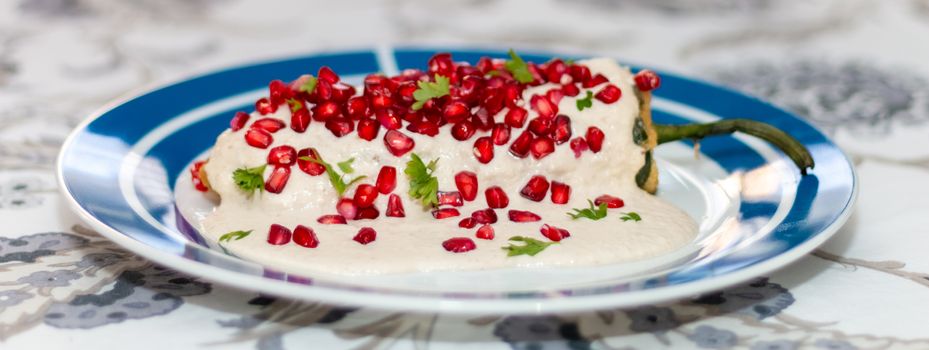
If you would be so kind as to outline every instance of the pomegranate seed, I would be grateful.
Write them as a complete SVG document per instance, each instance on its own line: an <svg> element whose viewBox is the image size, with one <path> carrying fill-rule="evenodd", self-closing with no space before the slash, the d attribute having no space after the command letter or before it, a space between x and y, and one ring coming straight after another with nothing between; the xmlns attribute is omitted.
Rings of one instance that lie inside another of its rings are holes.
<svg viewBox="0 0 929 350"><path fill-rule="evenodd" d="M487 74L491 71L495 69L494 65L492 61L489 57L481 57L478 61L476 65L479 71L483 74Z"/></svg>
<svg viewBox="0 0 929 350"><path fill-rule="evenodd" d="M355 89L353 86L343 83L332 84L332 93L331 100L340 103L344 103L356 93Z"/></svg>
<svg viewBox="0 0 929 350"><path fill-rule="evenodd" d="M490 225L483 225L478 229L476 233L476 237L480 239L491 240L495 239L494 238L495 233L493 227Z"/></svg>
<svg viewBox="0 0 929 350"><path fill-rule="evenodd" d="M574 151L575 157L578 158L581 156L582 152L588 150L589 148L587 141L583 137L578 137L571 140L570 144L570 148Z"/></svg>
<svg viewBox="0 0 929 350"><path fill-rule="evenodd" d="M469 121L465 120L457 123L452 126L451 133L454 139L461 141L464 141L468 139L473 136L476 131L474 124Z"/></svg>
<svg viewBox="0 0 929 350"><path fill-rule="evenodd" d="M270 133L274 133L285 127L285 123L277 119L271 118L262 118L257 120L252 124L251 128L261 129Z"/></svg>
<svg viewBox="0 0 929 350"><path fill-rule="evenodd" d="M421 121L416 121L409 124L407 128L409 131L429 136L434 136L438 134L439 130L438 124L427 120Z"/></svg>
<svg viewBox="0 0 929 350"><path fill-rule="evenodd" d="M323 101L316 105L312 110L312 115L315 120L323 122L341 115L341 111L340 107L338 103L334 101Z"/></svg>
<svg viewBox="0 0 929 350"><path fill-rule="evenodd" d="M530 101L532 109L538 113L540 117L544 118L549 119L553 118L558 112L558 106L551 101L548 97L540 95L533 95Z"/></svg>
<svg viewBox="0 0 929 350"><path fill-rule="evenodd" d="M390 153L398 157L402 156L414 148L415 144L414 140L408 136L396 130L389 130L384 137L384 143Z"/></svg>
<svg viewBox="0 0 929 350"><path fill-rule="evenodd" d="M562 86L562 91L565 96L574 97L580 94L580 90L575 84L571 83L570 83Z"/></svg>
<svg viewBox="0 0 929 350"><path fill-rule="evenodd" d="M454 178L457 189L463 198L468 201L472 201L476 198L478 190L479 189L477 176L475 173L468 171L462 171L457 173Z"/></svg>
<svg viewBox="0 0 929 350"><path fill-rule="evenodd" d="M614 209L624 207L624 201L617 197L609 195L601 195L595 199L594 203L598 206L602 204L606 204L608 208Z"/></svg>
<svg viewBox="0 0 929 350"><path fill-rule="evenodd" d="M299 225L294 229L292 237L294 242L299 245L304 247L311 248L316 248L319 243L318 239L313 229L307 227L302 225Z"/></svg>
<svg viewBox="0 0 929 350"><path fill-rule="evenodd" d="M456 207L461 207L464 203L460 191L440 191L437 193L438 205L440 206L444 205L448 205Z"/></svg>
<svg viewBox="0 0 929 350"><path fill-rule="evenodd" d="M605 136L602 130L596 127L592 126L588 128L586 135L586 141L590 150L595 153L598 153L602 148L603 141Z"/></svg>
<svg viewBox="0 0 929 350"><path fill-rule="evenodd" d="M295 149L292 147L287 145L283 145L272 148L269 152L267 159L267 163L272 165L281 166L290 166L294 164L296 160L297 155Z"/></svg>
<svg viewBox="0 0 929 350"><path fill-rule="evenodd" d="M376 94L371 97L370 102L371 106L375 111L379 110L383 110L391 107L393 104L391 97L385 94Z"/></svg>
<svg viewBox="0 0 929 350"><path fill-rule="evenodd" d="M311 101L318 103L324 101L331 101L332 97L333 88L332 90L332 84L324 80L318 80L315 89L310 97ZM334 100L330 102L335 102Z"/></svg>
<svg viewBox="0 0 929 350"><path fill-rule="evenodd" d="M352 199L348 198L341 198L337 203L336 208L337 212L343 217L347 219L352 220L356 217L359 209L357 205Z"/></svg>
<svg viewBox="0 0 929 350"><path fill-rule="evenodd" d="M272 224L269 229L267 241L269 244L276 245L283 245L289 243L292 235L290 230L283 226L276 224Z"/></svg>
<svg viewBox="0 0 929 350"><path fill-rule="evenodd" d="M473 149L473 153L478 161L484 164L489 163L493 159L494 155L493 148L494 148L492 138L487 136L478 138L475 142Z"/></svg>
<svg viewBox="0 0 929 350"><path fill-rule="evenodd" d="M392 130L399 129L402 125L401 119L393 109L388 109L384 110L379 110L375 112L375 115L380 124L386 128L384 129Z"/></svg>
<svg viewBox="0 0 929 350"><path fill-rule="evenodd" d="M560 83L563 76L567 71L567 67L563 61L559 60L554 60L548 64L545 70L546 77L549 82L556 83Z"/></svg>
<svg viewBox="0 0 929 350"><path fill-rule="evenodd" d="M509 202L508 196L506 194L503 189L498 186L493 186L485 189L485 196L487 203L490 208L504 208L508 206Z"/></svg>
<svg viewBox="0 0 929 350"><path fill-rule="evenodd" d="M342 117L337 117L329 119L325 122L325 127L337 137L341 137L350 133L354 130L354 123L350 119Z"/></svg>
<svg viewBox="0 0 929 350"><path fill-rule="evenodd" d="M528 113L525 108L520 107L516 106L509 109L505 116L504 121L506 124L514 128L522 128L524 124L527 117Z"/></svg>
<svg viewBox="0 0 929 350"><path fill-rule="evenodd" d="M290 128L296 132L301 133L305 132L309 125L311 121L311 117L309 109L305 108L301 108L291 114L291 121Z"/></svg>
<svg viewBox="0 0 929 350"><path fill-rule="evenodd" d="M477 223L472 217L468 217L459 221L458 226L462 228L467 228L469 229L475 227Z"/></svg>
<svg viewBox="0 0 929 350"><path fill-rule="evenodd" d="M528 199L538 202L544 199L550 185L548 181L544 176L540 175L536 175L530 178L530 179L520 192L521 196Z"/></svg>
<svg viewBox="0 0 929 350"><path fill-rule="evenodd" d="M558 115L554 120L552 130L552 137L556 145L569 141L572 135L571 121L569 117L565 115Z"/></svg>
<svg viewBox="0 0 929 350"><path fill-rule="evenodd" d="M368 108L366 99L362 96L356 96L348 99L345 106L346 114L351 118L355 120L359 120L365 117L370 115L370 111Z"/></svg>
<svg viewBox="0 0 929 350"><path fill-rule="evenodd" d="M467 76L463 78L459 89L457 97L464 101L464 102L474 104L478 99L483 89L484 81L482 77L478 76Z"/></svg>
<svg viewBox="0 0 929 350"><path fill-rule="evenodd" d="M620 89L616 86L612 84L607 84L602 90L595 94L595 98L600 101L609 104L613 103L620 99L622 93Z"/></svg>
<svg viewBox="0 0 929 350"><path fill-rule="evenodd" d="M556 181L551 181L551 201L556 204L565 204L570 200L571 187L564 183Z"/></svg>
<svg viewBox="0 0 929 350"><path fill-rule="evenodd" d="M583 88L591 88L601 84L609 82L607 78L601 74L597 74L590 79L583 82L582 85Z"/></svg>
<svg viewBox="0 0 929 350"><path fill-rule="evenodd" d="M484 108L480 108L472 117L471 121L479 130L486 131L491 130L494 124L493 116L488 110Z"/></svg>
<svg viewBox="0 0 929 350"><path fill-rule="evenodd" d="M231 119L230 124L230 129L233 131L237 131L243 128L247 123L250 118L249 114L240 111L236 112L235 116Z"/></svg>
<svg viewBox="0 0 929 350"><path fill-rule="evenodd" d="M363 85L366 93L382 89L386 85L388 80L385 76L378 74L370 74L365 77Z"/></svg>
<svg viewBox="0 0 929 350"><path fill-rule="evenodd" d="M293 91L289 85L280 80L272 80L269 84L269 101L273 104L279 104L292 97L295 95Z"/></svg>
<svg viewBox="0 0 929 350"><path fill-rule="evenodd" d="M558 105L564 96L564 94L560 88L553 88L546 93L546 96L554 105Z"/></svg>
<svg viewBox="0 0 929 350"><path fill-rule="evenodd" d="M453 101L444 107L443 115L445 119L448 123L456 123L470 118L470 109L467 104L461 101Z"/></svg>
<svg viewBox="0 0 929 350"><path fill-rule="evenodd" d="M476 245L470 238L464 237L455 237L447 240L442 243L443 248L447 251L454 253L461 253L469 251L476 249Z"/></svg>
<svg viewBox="0 0 929 350"><path fill-rule="evenodd" d="M567 230L546 224L543 224L540 229L540 233L552 241L558 242L566 238L570 237L570 233Z"/></svg>
<svg viewBox="0 0 929 350"><path fill-rule="evenodd" d="M504 145L509 142L511 131L509 126L503 123L497 123L494 127L492 131L491 137L495 145Z"/></svg>
<svg viewBox="0 0 929 350"><path fill-rule="evenodd" d="M376 232L373 228L367 227L362 227L358 232L353 238L353 240L363 245L366 245L372 242L376 239Z"/></svg>
<svg viewBox="0 0 929 350"><path fill-rule="evenodd" d="M255 102L255 110L259 112L260 115L265 115L277 112L278 104L273 104L266 98L261 98Z"/></svg>
<svg viewBox="0 0 929 350"><path fill-rule="evenodd" d="M400 99L394 103L405 107L412 105L415 100L413 94L418 88L416 84L412 82L404 82L399 85L397 91L396 97Z"/></svg>
<svg viewBox="0 0 929 350"><path fill-rule="evenodd" d="M380 170L377 177L376 181L376 185L379 192L383 194L387 194L391 192L395 189L396 185L396 168L389 166L383 166Z"/></svg>
<svg viewBox="0 0 929 350"><path fill-rule="evenodd" d="M639 90L644 91L650 91L660 87L661 80L658 74L653 71L649 70L641 70L634 76L634 80Z"/></svg>
<svg viewBox="0 0 929 350"><path fill-rule="evenodd" d="M554 152L555 148L555 143L550 137L546 136L541 136L533 140L530 146L530 151L535 159L541 159Z"/></svg>
<svg viewBox="0 0 929 350"><path fill-rule="evenodd" d="M511 154L519 158L525 158L528 154L530 150L530 146L533 140L533 137L531 132L525 129L514 141L510 146L509 151Z"/></svg>
<svg viewBox="0 0 929 350"><path fill-rule="evenodd" d="M496 223L498 219L496 212L491 208L486 209L478 210L472 213L471 217L476 223L481 224L489 224Z"/></svg>
<svg viewBox="0 0 929 350"><path fill-rule="evenodd" d="M195 189L201 192L207 192L209 189L203 182L201 178L201 170L202 166L207 162L205 161L196 161L192 166L190 170L191 175L191 179L194 185Z"/></svg>
<svg viewBox="0 0 929 350"><path fill-rule="evenodd" d="M432 214L435 219L443 219L451 217L456 217L460 215L460 213L457 209L453 208L441 208L443 209L439 209L432 211Z"/></svg>
<svg viewBox="0 0 929 350"><path fill-rule="evenodd" d="M549 118L537 117L530 121L528 125L527 129L531 131L538 136L550 135L553 119Z"/></svg>
<svg viewBox="0 0 929 350"><path fill-rule="evenodd" d="M297 153L297 164L300 169L304 172L312 176L316 176L321 174L325 172L325 167L318 163L308 160L300 159L303 158L310 158L318 161L320 158L318 152L314 149L310 148L306 148L301 150Z"/></svg>
<svg viewBox="0 0 929 350"><path fill-rule="evenodd" d="M372 219L372 220L378 218L380 214L379 210L374 207L370 207L364 208L359 209L358 213L355 218L355 220Z"/></svg>
<svg viewBox="0 0 929 350"><path fill-rule="evenodd" d="M591 73L588 67L581 65L576 64L570 66L568 71L571 76L575 82L579 82L583 83L591 78Z"/></svg>
<svg viewBox="0 0 929 350"><path fill-rule="evenodd" d="M339 82L340 78L332 69L327 66L322 66L319 70L317 74L318 79L325 81L331 84L335 84L335 83Z"/></svg>
<svg viewBox="0 0 929 350"><path fill-rule="evenodd" d="M365 119L359 120L358 125L358 134L360 138L369 141L373 140L379 134L380 124L378 121L371 119Z"/></svg>
<svg viewBox="0 0 929 350"><path fill-rule="evenodd" d="M483 75L477 67L471 66L467 63L463 63L457 67L457 75L463 79L464 78L471 75L477 76L479 77Z"/></svg>
<svg viewBox="0 0 929 350"><path fill-rule="evenodd" d="M396 194L390 194L388 199L387 210L385 215L389 217L405 217L405 213L403 205L400 197Z"/></svg>
<svg viewBox="0 0 929 350"><path fill-rule="evenodd" d="M509 219L514 222L533 222L540 221L541 217L534 213L528 211L514 210L509 210L508 215Z"/></svg>
<svg viewBox="0 0 929 350"><path fill-rule="evenodd" d="M378 191L376 187L372 185L368 184L361 184L356 187L353 199L356 205L361 208L367 208L372 206L378 195Z"/></svg>
<svg viewBox="0 0 929 350"><path fill-rule="evenodd" d="M323 215L318 218L317 221L318 222L322 224L347 224L346 220L343 216L339 215L335 215L329 214L331 215Z"/></svg>
<svg viewBox="0 0 929 350"><path fill-rule="evenodd" d="M264 187L267 192L274 193L280 193L285 186L289 178L291 172L289 167L285 166L278 166L275 167L266 181Z"/></svg>
<svg viewBox="0 0 929 350"><path fill-rule="evenodd" d="M249 128L244 136L247 143L250 146L263 149L268 147L273 142L273 138L270 133L262 129L254 128Z"/></svg>
<svg viewBox="0 0 929 350"><path fill-rule="evenodd" d="M455 67L450 54L448 53L437 53L430 58L428 62L428 72L432 74L433 76L437 75L441 75L447 77L451 77L455 71Z"/></svg>

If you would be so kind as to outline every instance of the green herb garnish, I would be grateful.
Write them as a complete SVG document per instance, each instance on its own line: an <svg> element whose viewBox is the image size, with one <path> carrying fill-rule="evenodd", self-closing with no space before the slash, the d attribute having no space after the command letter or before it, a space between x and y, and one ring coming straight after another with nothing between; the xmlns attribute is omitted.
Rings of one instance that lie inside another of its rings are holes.
<svg viewBox="0 0 929 350"><path fill-rule="evenodd" d="M241 231L235 231L227 233L223 235L219 238L219 242L228 242L232 240L240 240L246 237L252 233L252 230L244 231L239 230Z"/></svg>
<svg viewBox="0 0 929 350"><path fill-rule="evenodd" d="M308 94L312 94L317 86L318 80L317 78L311 75L310 75L306 81L299 87L299 90Z"/></svg>
<svg viewBox="0 0 929 350"><path fill-rule="evenodd" d="M433 160L426 164L423 161L417 154L411 153L411 159L406 165L404 172L409 178L410 184L409 195L415 199L420 199L425 209L438 206L437 190L438 192L438 181L436 177L432 175L436 168L437 164L437 160Z"/></svg>
<svg viewBox="0 0 929 350"><path fill-rule="evenodd" d="M435 82L418 81L418 89L414 91L413 96L416 101L412 106L412 110L418 110L422 108L425 102L433 98L441 97L449 94L449 78L439 75L435 76Z"/></svg>
<svg viewBox="0 0 929 350"><path fill-rule="evenodd" d="M576 62L576 59L570 58L572 59L567 59L564 61L565 65L569 66L572 65Z"/></svg>
<svg viewBox="0 0 929 350"><path fill-rule="evenodd" d="M340 198L350 186L365 178L367 176L360 176L353 178L346 183L344 180L345 174L339 174L332 165L324 161L320 155L314 150L313 151L320 159L316 159L308 156L300 157L299 159L316 163L322 165L325 169L330 181L330 182L337 192ZM337 163L337 166L346 173L352 173L351 163L354 161L354 158L345 161Z"/></svg>
<svg viewBox="0 0 929 350"><path fill-rule="evenodd" d="M255 190L263 191L264 187L264 180L263 175L267 164L250 168L242 168L236 169L233 173L233 179L238 187L249 195L253 194Z"/></svg>
<svg viewBox="0 0 929 350"><path fill-rule="evenodd" d="M353 169L351 164L354 162L355 158L351 158L347 160L342 162L337 163L337 165L342 172L346 174L354 173L354 169Z"/></svg>
<svg viewBox="0 0 929 350"><path fill-rule="evenodd" d="M525 255L534 256L544 250L551 245L559 243L557 242L545 242L531 238L522 236L514 236L508 239L514 242L521 242L525 245L516 245L512 243L506 247L502 247L503 250L507 251L507 256L509 257L521 255Z"/></svg>
<svg viewBox="0 0 929 350"><path fill-rule="evenodd" d="M530 83L534 81L534 78L529 70L528 65L513 49L510 49L508 53L511 59L505 62L505 68L513 75L515 79L521 83Z"/></svg>
<svg viewBox="0 0 929 350"><path fill-rule="evenodd" d="M641 216L635 212L630 212L626 213L621 213L623 214L620 218L623 222L630 221L637 222L642 220Z"/></svg>
<svg viewBox="0 0 929 350"><path fill-rule="evenodd" d="M607 216L607 204L602 202L599 206L595 206L592 201L588 200L590 208L580 209L574 208L574 213L566 213L573 219L577 219L582 217L587 218L593 220L598 220L603 218Z"/></svg>
<svg viewBox="0 0 929 350"><path fill-rule="evenodd" d="M295 98L290 98L286 100L287 104L289 105L292 112L295 112L304 107L302 103Z"/></svg>
<svg viewBox="0 0 929 350"><path fill-rule="evenodd" d="M586 93L586 97L581 99L576 100L576 104L578 111L582 111L585 108L591 108L592 106L592 102L593 94L589 89Z"/></svg>

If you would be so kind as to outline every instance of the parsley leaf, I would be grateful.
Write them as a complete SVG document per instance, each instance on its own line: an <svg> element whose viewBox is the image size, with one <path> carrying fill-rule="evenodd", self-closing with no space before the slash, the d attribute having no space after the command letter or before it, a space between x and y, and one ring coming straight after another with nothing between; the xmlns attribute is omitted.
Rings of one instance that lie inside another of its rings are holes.
<svg viewBox="0 0 929 350"><path fill-rule="evenodd" d="M318 160L308 156L298 158L301 160L310 161L322 165L325 169L330 181L330 182L337 192L340 198L342 197L346 190L352 185L367 177L365 176L360 176L353 178L346 183L344 180L344 174L339 174L332 165L324 161L320 155ZM350 159L350 160L337 163L337 166L346 173L351 173L353 170L350 165L354 160L354 158Z"/></svg>
<svg viewBox="0 0 929 350"><path fill-rule="evenodd" d="M521 83L530 83L534 81L534 78L529 70L528 65L512 48L508 52L511 59L505 62L505 68L513 75L515 79Z"/></svg>
<svg viewBox="0 0 929 350"><path fill-rule="evenodd" d="M435 75L435 82L421 81L418 82L418 89L414 91L413 96L416 101L412 106L412 110L418 110L422 108L425 102L433 98L441 97L449 94L449 78L439 75Z"/></svg>
<svg viewBox="0 0 929 350"><path fill-rule="evenodd" d="M287 104L289 105L292 112L295 112L304 107L302 103L301 103L295 98L290 98L286 100Z"/></svg>
<svg viewBox="0 0 929 350"><path fill-rule="evenodd" d="M249 195L253 194L255 190L263 191L264 187L264 180L263 175L267 164L256 167L236 169L233 173L233 179L238 187Z"/></svg>
<svg viewBox="0 0 929 350"><path fill-rule="evenodd" d="M607 216L607 204L602 202L599 206L595 206L592 201L588 200L590 208L580 209L574 208L574 213L567 213L571 218L575 220L582 217L587 218L593 220L598 220L603 218Z"/></svg>
<svg viewBox="0 0 929 350"><path fill-rule="evenodd" d="M438 181L436 177L432 175L436 168L437 164L437 160L431 160L427 166L417 154L412 152L410 161L406 165L404 172L409 178L410 184L409 194L412 198L421 200L424 208L430 208L438 205L437 190L438 192Z"/></svg>
<svg viewBox="0 0 929 350"><path fill-rule="evenodd" d="M219 242L228 242L232 240L240 240L246 237L252 233L252 230L244 231L239 230L241 231L235 231L227 233L223 235L219 238Z"/></svg>
<svg viewBox="0 0 929 350"><path fill-rule="evenodd" d="M531 238L522 236L512 236L509 241L525 243L522 245L516 245L510 242L510 245L500 248L506 251L508 257L523 255L535 256L537 254L541 252L551 245L559 243L557 242L545 242Z"/></svg>
<svg viewBox="0 0 929 350"><path fill-rule="evenodd" d="M317 78L311 75L310 75L306 81L299 87L299 90L308 94L312 94L317 86L318 80Z"/></svg>
<svg viewBox="0 0 929 350"><path fill-rule="evenodd" d="M592 102L593 94L589 89L586 93L586 97L581 99L576 100L576 104L578 111L583 111L584 108L591 108L592 106Z"/></svg>
<svg viewBox="0 0 929 350"><path fill-rule="evenodd" d="M630 212L626 213L621 213L623 214L620 218L623 222L630 221L637 222L642 220L641 216L635 212Z"/></svg>
<svg viewBox="0 0 929 350"><path fill-rule="evenodd" d="M575 59L571 58L572 59L567 59L564 61L565 65L569 65L567 66L573 65L576 61Z"/></svg>

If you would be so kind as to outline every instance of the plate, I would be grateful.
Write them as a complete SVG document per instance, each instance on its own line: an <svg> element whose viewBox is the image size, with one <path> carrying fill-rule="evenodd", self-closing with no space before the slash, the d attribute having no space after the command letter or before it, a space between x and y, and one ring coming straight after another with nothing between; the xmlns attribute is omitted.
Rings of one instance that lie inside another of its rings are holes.
<svg viewBox="0 0 929 350"><path fill-rule="evenodd" d="M785 111L757 99L707 83L666 73L653 101L653 117L662 124L744 117L773 124L800 140L811 151L817 167L802 177L786 156L760 140L741 135L710 138L701 141L698 155L690 144L679 142L658 147L661 188L658 195L681 207L699 222L701 232L692 244L670 254L645 261L596 267L405 274L362 279L323 275L294 275L231 256L205 242L189 222L211 210L210 203L191 190L187 169L194 160L203 157L236 110L251 110L253 102L264 94L271 79L289 79L328 65L350 82L358 83L366 74L377 72L393 73L405 68L422 68L434 52L451 52L456 59L476 62L481 56L506 57L505 50L446 47L380 47L370 50L327 52L229 68L161 86L113 103L86 119L65 142L58 160L58 175L61 191L74 211L94 229L127 249L170 268L224 284L292 298L389 310L455 313L521 313L568 312L656 303L720 289L771 272L796 260L830 238L848 218L857 193L857 179L848 158L816 128ZM552 57L583 58L576 55L521 51L525 59L542 63Z"/></svg>

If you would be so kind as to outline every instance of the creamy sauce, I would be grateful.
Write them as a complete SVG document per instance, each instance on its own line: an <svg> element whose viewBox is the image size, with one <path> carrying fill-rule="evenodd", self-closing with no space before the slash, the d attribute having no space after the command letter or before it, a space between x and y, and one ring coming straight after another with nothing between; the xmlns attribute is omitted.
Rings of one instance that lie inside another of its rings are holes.
<svg viewBox="0 0 929 350"><path fill-rule="evenodd" d="M508 154L508 145L495 147L495 158L488 164L480 164L472 154L473 140L490 132L479 132L468 141L460 142L450 136L450 127L443 127L435 138L401 130L417 142L413 151L425 160L439 159L436 172L440 191L455 191L454 174L464 170L477 172L480 186L477 199L458 208L462 216L438 220L406 194L409 187L403 170L410 156L396 157L387 152L382 140L385 129L381 128L379 136L370 142L360 139L355 132L338 139L315 120L302 135L285 128L273 134L274 142L268 149L253 148L244 142L243 134L247 128L234 132L228 130L219 136L205 167L211 187L223 198L216 210L200 223L201 232L214 241L227 232L239 230L253 230L252 234L241 240L223 243L227 250L240 257L292 272L362 275L449 270L471 270L522 267L586 266L617 263L651 257L672 251L690 242L697 232L696 223L681 210L638 188L633 177L644 162L643 149L632 141L632 128L639 111L631 73L607 58L582 61L594 74L601 73L623 90L623 96L614 104L605 104L594 99L593 107L578 112L575 101L586 95L585 89L575 98L566 96L559 104L560 113L571 117L574 136L583 136L589 126L598 126L606 135L600 153L585 152L577 159L567 143L557 146L555 152L540 160L529 157L520 159ZM375 204L382 214L378 219L351 221L346 225L323 225L315 221L322 214L335 214L336 193L326 176L309 176L294 166L288 183L281 194L257 193L249 199L235 184L231 175L236 168L264 165L269 148L286 144L298 149L314 146L324 159L333 164L354 157L355 175L368 175L364 182L373 184L381 166L390 165L398 169L396 193L403 199L406 218L384 217L388 195L379 195ZM475 229L460 228L457 223L474 211L487 208L483 190L494 185L504 188L510 200L508 208L497 210L496 237L492 241L474 238ZM545 223L567 229L572 235L535 256L507 257L502 247L507 246L509 237L520 235L548 241L538 230ZM571 185L572 191L568 205L555 205L548 199L535 203L520 196L519 191L534 174ZM266 243L268 228L273 223L292 228L299 224L313 228L321 244L312 250L295 244L273 245ZM585 219L573 220L565 214L572 208L586 208L589 200L604 194L618 196L626 202L622 209L610 209L607 217L596 221ZM471 237L478 248L465 253L452 253L443 249L442 242L453 237ZM542 222L510 223L506 212L511 209L528 210L542 216ZM365 246L351 240L361 227L373 227L377 232L377 240ZM643 220L638 222L621 222L620 212L638 212ZM554 85L546 84L524 91L524 104L532 94L543 93ZM291 111L283 105L273 116L289 123ZM512 129L511 143L523 129ZM537 115L527 106L529 121ZM249 122L261 117L255 112ZM595 94L602 85L591 89Z"/></svg>

